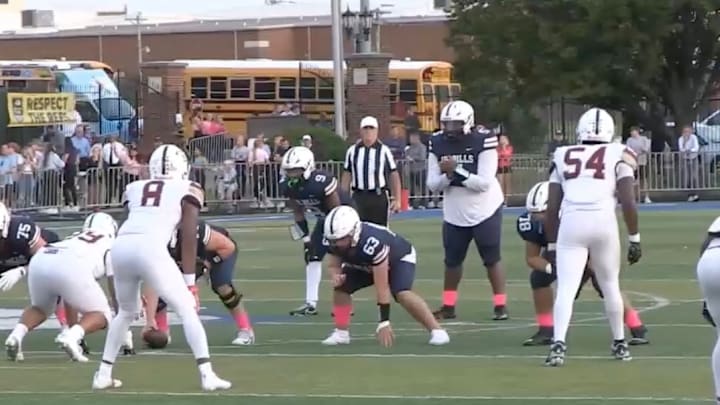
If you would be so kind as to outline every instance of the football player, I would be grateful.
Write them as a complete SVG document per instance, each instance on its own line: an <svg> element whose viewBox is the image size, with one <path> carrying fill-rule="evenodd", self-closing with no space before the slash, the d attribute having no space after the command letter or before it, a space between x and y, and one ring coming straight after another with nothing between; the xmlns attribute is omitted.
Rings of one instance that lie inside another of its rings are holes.
<svg viewBox="0 0 720 405"><path fill-rule="evenodd" d="M117 224L112 217L104 213L93 213L87 218L81 231L64 240L47 245L39 249L31 258L28 268L28 285L31 304L24 311L19 322L5 341L8 358L14 361L22 361L24 357L22 353L22 342L26 334L44 322L55 307L59 296L74 309L80 311L83 315L79 322L60 334L55 340L73 361L88 362L79 343L86 335L105 328L112 318L110 307L105 293L96 280L107 277L109 294L114 297L114 289L112 279L113 274L108 252L117 231Z"/></svg>
<svg viewBox="0 0 720 405"><path fill-rule="evenodd" d="M285 174L285 178L281 181L280 186L281 195L288 199L287 205L293 210L295 222L290 229L293 240L302 240L306 265L306 300L305 304L291 311L290 315L300 316L317 315L317 307L320 283L322 278L322 261L327 249L323 244L323 225L325 217L330 210L342 204L350 204L349 196L339 191L337 179L331 173L315 169L314 156L311 150L305 147L297 146L287 151L283 157L281 167ZM306 210L316 216L315 226L311 235L306 217Z"/></svg>
<svg viewBox="0 0 720 405"><path fill-rule="evenodd" d="M376 332L379 343L387 348L393 344L394 336L390 321L390 299L395 299L407 312L430 332L429 345L446 345L450 340L446 331L442 329L423 299L411 290L415 275L416 253L412 244L387 228L367 222L361 222L358 214L351 206L339 206L330 211L324 223L324 237L330 248L327 263L334 287L333 306L335 329L328 338L321 342L325 345L338 345L350 343L349 325L352 312L352 294L361 289L375 285L379 315L379 322Z"/></svg>
<svg viewBox="0 0 720 405"><path fill-rule="evenodd" d="M250 345L254 343L254 335L249 316L241 301L243 295L235 289L232 282L237 258L237 245L225 228L208 224L203 221L199 221L197 237L198 243L198 257L196 277L207 275L210 280L211 287L222 303L230 312L236 323L238 330L238 336L232 341L232 345ZM166 303L161 298L156 306L146 305L146 329L153 328L166 333L170 339ZM181 255L182 235L178 231L171 240L169 247L171 254L175 260L180 261Z"/></svg>
<svg viewBox="0 0 720 405"><path fill-rule="evenodd" d="M546 260L543 254L547 246L543 226L544 215L547 208L548 188L549 182L540 182L531 188L526 198L526 211L517 218L517 232L525 242L525 254L526 262L530 268L530 282L538 327L538 332L523 342L523 346L549 345L553 341L553 291L551 285L556 281L556 272L551 263ZM645 335L647 331L640 318L638 311L633 308L627 296L623 295L625 322L632 334L632 338L629 342L630 345L640 345L649 343ZM583 276L581 285L576 295L577 300L584 285L590 281L602 299L603 295L591 270L588 268Z"/></svg>
<svg viewBox="0 0 720 405"><path fill-rule="evenodd" d="M702 316L716 329L717 338L712 355L712 366L716 399L717 403L720 404L720 330L713 319L720 319L720 284L720 217L717 217L711 224L708 229L706 238L701 247L701 254L696 268L699 285L704 299Z"/></svg>
<svg viewBox="0 0 720 405"><path fill-rule="evenodd" d="M203 391L212 391L231 388L231 383L219 378L212 369L206 333L198 314L198 301L195 283L195 266L197 254L197 232L199 212L203 205L204 193L199 185L188 180L189 167L187 155L179 147L165 144L155 149L149 160L150 180L136 180L127 185L122 199L128 211L128 218L121 226L110 253L115 275L114 280L119 309L117 316L111 322L106 338L102 361L93 379L92 388L103 389L119 387L123 384L112 377L112 369L125 335L140 309L139 286L142 281L166 300L168 304L182 320L186 340L192 351L198 366ZM182 233L182 274L177 271L177 266L167 247L176 228Z"/></svg>
<svg viewBox="0 0 720 405"><path fill-rule="evenodd" d="M445 259L444 288L441 308L434 313L438 319L452 319L456 317L455 308L458 296L458 287L462 277L463 265L471 241L473 241L484 263L493 292L494 320L508 320L505 274L501 266L500 245L504 196L496 178L498 157L497 152L498 140L496 135L489 130L477 131L474 121L474 111L471 105L463 101L453 101L446 105L441 112L442 131L433 135L430 139L427 174L427 187L434 193L444 192L442 234Z"/></svg>
<svg viewBox="0 0 720 405"><path fill-rule="evenodd" d="M547 212L545 218L546 253L552 264L556 257L557 292L553 308L554 336L550 351L545 363L549 366L560 366L564 364L566 351L566 337L573 309L573 302L587 265L593 270L604 297L605 311L609 321L613 338L611 348L614 359L627 361L631 359L623 324L623 300L619 285L620 261L620 241L616 213L616 203L620 201L629 236L627 260L632 265L641 259L640 235L638 228L638 218L634 195L634 172L637 166L636 155L624 145L612 142L615 131L614 120L607 111L593 107L580 117L577 127L578 145L557 147L553 155L551 169ZM562 203L562 221L559 215Z"/></svg>

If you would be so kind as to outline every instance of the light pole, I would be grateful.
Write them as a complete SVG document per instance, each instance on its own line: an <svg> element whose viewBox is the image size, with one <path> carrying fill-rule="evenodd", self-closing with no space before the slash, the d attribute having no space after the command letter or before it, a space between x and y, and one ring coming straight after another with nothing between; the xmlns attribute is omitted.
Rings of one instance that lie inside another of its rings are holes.
<svg viewBox="0 0 720 405"><path fill-rule="evenodd" d="M332 0L332 42L333 60L334 82L334 104L335 110L334 114L335 132L344 139L348 138L345 123L345 100L344 77L343 37L342 6L342 0Z"/></svg>
<svg viewBox="0 0 720 405"><path fill-rule="evenodd" d="M142 72L143 54L142 31L142 23L147 19L143 17L141 12L137 12L134 17L126 16L125 20L129 21L134 23L136 27L137 47L138 81L142 84Z"/></svg>
<svg viewBox="0 0 720 405"><path fill-rule="evenodd" d="M347 35L353 40L355 53L368 53L372 52L372 36L371 38L372 29L378 17L374 11L369 9L369 0L361 0L361 8L359 12L350 11L349 6L342 14L342 25Z"/></svg>

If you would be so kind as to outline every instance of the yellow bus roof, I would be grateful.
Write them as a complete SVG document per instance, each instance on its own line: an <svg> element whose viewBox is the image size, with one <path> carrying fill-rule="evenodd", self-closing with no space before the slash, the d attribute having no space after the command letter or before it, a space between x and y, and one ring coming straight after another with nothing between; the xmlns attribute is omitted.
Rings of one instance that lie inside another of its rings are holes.
<svg viewBox="0 0 720 405"><path fill-rule="evenodd" d="M175 60L174 63L179 63L186 64L188 69L281 69L296 70L300 68L326 70L331 71L333 68L333 61L329 60L270 60L260 59L258 60ZM389 69L393 71L421 71L429 67L452 68L452 64L441 61L417 61L391 60L389 64Z"/></svg>
<svg viewBox="0 0 720 405"><path fill-rule="evenodd" d="M63 70L67 70L75 68L85 68L89 67L107 70L113 70L110 66L102 62L89 60L85 61L43 59L36 59L34 60L0 60L0 66L19 66L42 67L46 67L52 69Z"/></svg>

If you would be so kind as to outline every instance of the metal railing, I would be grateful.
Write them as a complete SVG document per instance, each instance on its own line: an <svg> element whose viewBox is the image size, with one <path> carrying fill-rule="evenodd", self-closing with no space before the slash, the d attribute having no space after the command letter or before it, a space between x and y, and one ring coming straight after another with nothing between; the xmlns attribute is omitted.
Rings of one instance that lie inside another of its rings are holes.
<svg viewBox="0 0 720 405"><path fill-rule="evenodd" d="M147 178L147 169L128 171L122 167L94 168L67 179L61 172L51 170L13 175L0 175L0 198L15 211L38 211L49 214L101 208L117 208L121 206L121 196L125 186L136 179ZM191 179L201 184L205 190L207 206L232 211L240 205L263 208L284 208L284 199L279 193L278 184L282 176L278 163L252 165L230 162L191 166ZM639 184L639 197L666 192L678 192L692 195L697 192L720 191L720 171L716 165L716 155L702 154L692 159L678 152L651 154L642 170L643 179ZM549 171L549 161L545 155L515 155L512 160L512 170L506 174L506 195L518 204L535 182L547 180ZM431 193L426 187L424 163L401 161L399 165L403 188L407 190L410 206L417 208L436 206L441 203L442 195ZM342 173L342 162L318 162L317 167L340 177Z"/></svg>

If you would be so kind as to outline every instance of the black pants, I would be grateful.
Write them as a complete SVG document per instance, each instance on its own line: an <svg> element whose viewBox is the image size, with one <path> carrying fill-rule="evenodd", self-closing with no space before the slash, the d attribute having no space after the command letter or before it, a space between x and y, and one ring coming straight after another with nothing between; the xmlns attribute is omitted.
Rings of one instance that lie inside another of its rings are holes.
<svg viewBox="0 0 720 405"><path fill-rule="evenodd" d="M378 192L374 191L354 191L352 197L354 201L361 220L377 224L377 225L386 226L388 225L388 219L389 201L387 191Z"/></svg>

